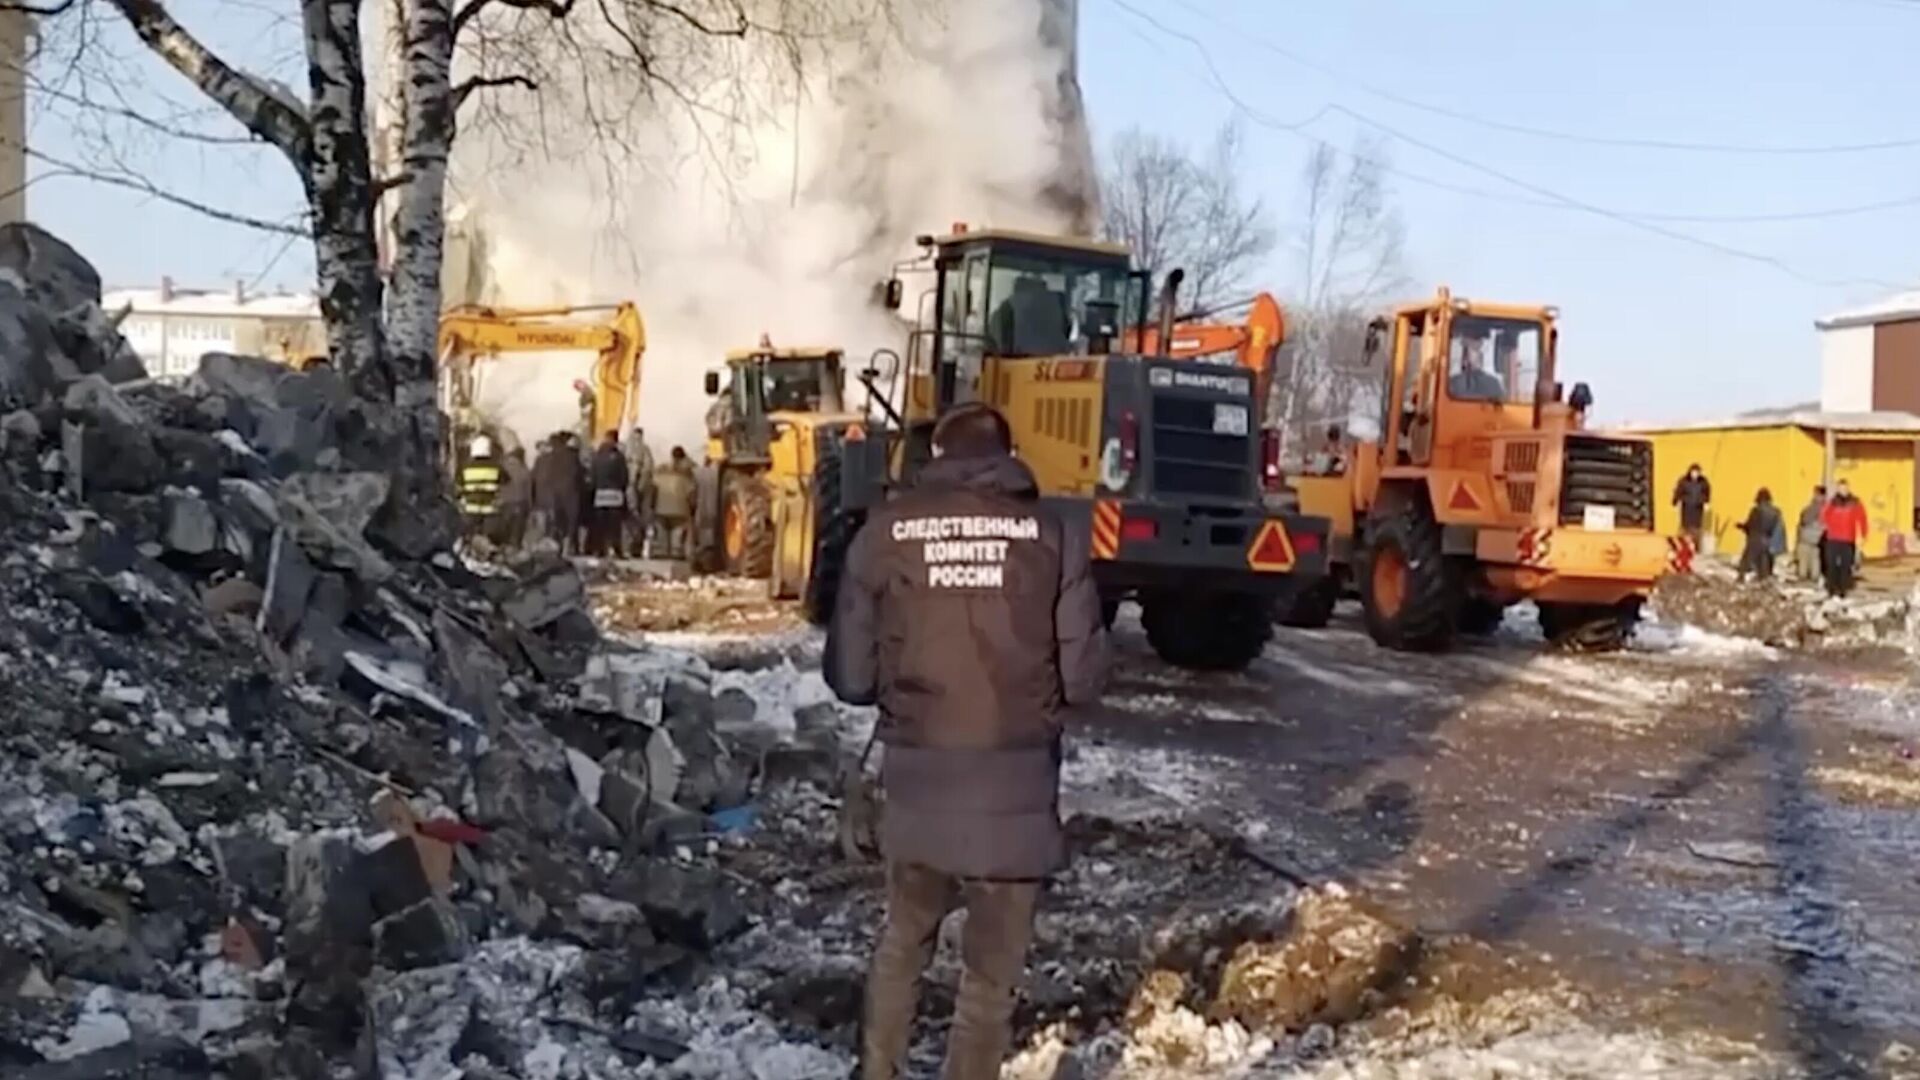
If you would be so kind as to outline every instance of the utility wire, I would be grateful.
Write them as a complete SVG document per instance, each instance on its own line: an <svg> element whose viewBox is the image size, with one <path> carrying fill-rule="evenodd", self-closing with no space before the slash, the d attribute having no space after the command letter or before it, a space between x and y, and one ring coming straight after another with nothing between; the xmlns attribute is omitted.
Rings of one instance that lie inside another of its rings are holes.
<svg viewBox="0 0 1920 1080"><path fill-rule="evenodd" d="M1508 122L1416 99L1369 83L1278 44L1184 0L1164 0L1212 22L1237 39L1395 104L1492 130L1555 141L1598 146L1712 154L1772 156L1812 156L1862 154L1920 147L1920 136L1849 143L1807 145L1737 144L1636 137L1611 137L1555 130ZM1920 0L1906 0L1911 5Z"/></svg>
<svg viewBox="0 0 1920 1080"><path fill-rule="evenodd" d="M1180 30L1172 28L1125 0L1107 1L1169 37L1188 45L1200 55L1215 89L1241 113L1266 128L1282 131L1323 146L1331 145L1301 129L1328 113L1338 113L1404 143L1538 196L1549 207L1581 211L1668 239L1755 264L1767 266L1803 282L1817 286L1835 288L1864 285L1899 290L1908 286L1875 278L1825 279L1810 275L1773 256L1750 251L1676 230L1656 221L1588 203L1515 176L1407 134L1337 102L1330 102L1302 121L1288 121L1277 119L1246 102L1226 83L1204 42ZM1412 176L1403 169L1382 167L1399 176ZM1418 182L1452 188L1442 182L1417 178ZM1355 155L1349 155L1376 165L1381 163ZM1510 200L1527 203L1535 200Z"/></svg>

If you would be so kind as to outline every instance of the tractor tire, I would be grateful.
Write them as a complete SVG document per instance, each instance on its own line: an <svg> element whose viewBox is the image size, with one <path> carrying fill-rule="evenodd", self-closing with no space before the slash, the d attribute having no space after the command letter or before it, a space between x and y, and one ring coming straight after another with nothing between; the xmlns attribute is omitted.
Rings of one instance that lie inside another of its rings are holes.
<svg viewBox="0 0 1920 1080"><path fill-rule="evenodd" d="M764 483L758 476L745 473L733 473L728 476L723 499L720 546L727 572L736 576L764 580L771 575L775 544L770 498Z"/></svg>
<svg viewBox="0 0 1920 1080"><path fill-rule="evenodd" d="M1272 633L1272 602L1267 597L1232 594L1186 594L1162 593L1142 598L1142 622L1151 646L1162 660L1174 666L1197 671L1242 671L1260 655Z"/></svg>
<svg viewBox="0 0 1920 1080"><path fill-rule="evenodd" d="M1340 590L1339 580L1330 574L1312 581L1282 600L1277 619L1283 625L1294 628L1319 629L1328 625L1334 613Z"/></svg>
<svg viewBox="0 0 1920 1080"><path fill-rule="evenodd" d="M1425 506L1416 503L1368 521L1367 544L1359 570L1364 619L1369 634L1378 645L1398 651L1440 652L1452 644L1464 598L1457 575L1442 551L1442 530Z"/></svg>
<svg viewBox="0 0 1920 1080"><path fill-rule="evenodd" d="M1460 605L1456 628L1460 634L1482 637L1493 634L1501 625L1505 614L1505 607L1483 598L1469 597Z"/></svg>
<svg viewBox="0 0 1920 1080"><path fill-rule="evenodd" d="M1541 602L1537 604L1541 629L1551 647L1565 651L1595 653L1617 651L1624 647L1638 623L1640 615L1640 601L1630 600L1617 605Z"/></svg>
<svg viewBox="0 0 1920 1080"><path fill-rule="evenodd" d="M816 461L812 484L813 510L815 517L813 552L808 577L801 591L803 614L813 625L824 626L831 622L850 547L864 517L862 513L843 509L842 449L837 440L822 439Z"/></svg>

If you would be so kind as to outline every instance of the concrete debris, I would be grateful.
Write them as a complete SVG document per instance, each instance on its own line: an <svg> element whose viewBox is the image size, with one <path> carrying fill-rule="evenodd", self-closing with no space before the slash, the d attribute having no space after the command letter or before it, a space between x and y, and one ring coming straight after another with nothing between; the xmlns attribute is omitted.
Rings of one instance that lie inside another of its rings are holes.
<svg viewBox="0 0 1920 1080"><path fill-rule="evenodd" d="M1845 598L1831 597L1811 585L1778 579L1765 582L1742 582L1716 573L1665 576L1656 588L1652 606L1662 621L1696 627L1702 630L1779 647L1824 650L1889 648L1910 654L1920 651L1920 587L1902 596L1862 591Z"/></svg>

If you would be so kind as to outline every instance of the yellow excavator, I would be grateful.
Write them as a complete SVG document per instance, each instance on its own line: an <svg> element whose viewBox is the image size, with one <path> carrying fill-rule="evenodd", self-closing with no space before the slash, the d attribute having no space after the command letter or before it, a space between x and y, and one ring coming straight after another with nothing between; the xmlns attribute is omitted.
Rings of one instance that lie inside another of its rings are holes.
<svg viewBox="0 0 1920 1080"><path fill-rule="evenodd" d="M724 389L720 370L706 373L705 392L716 400L707 415L707 457L720 471L721 514L716 515L716 535L699 537L699 546L714 554L709 561L736 575L769 579L774 598L798 598L805 584L811 535L812 507L822 435L840 437L866 420L865 414L847 408L845 400L843 351L832 347L775 347L764 334L758 346L727 353Z"/></svg>
<svg viewBox="0 0 1920 1080"><path fill-rule="evenodd" d="M643 320L633 302L606 305L529 308L454 307L443 314L438 335L440 406L450 418L450 460L456 463L472 435L490 433L490 423L475 412L476 393L484 362L517 353L587 351L597 355L589 381L583 387L581 418L583 445L589 447L605 432L630 430L637 418L638 394L646 338Z"/></svg>

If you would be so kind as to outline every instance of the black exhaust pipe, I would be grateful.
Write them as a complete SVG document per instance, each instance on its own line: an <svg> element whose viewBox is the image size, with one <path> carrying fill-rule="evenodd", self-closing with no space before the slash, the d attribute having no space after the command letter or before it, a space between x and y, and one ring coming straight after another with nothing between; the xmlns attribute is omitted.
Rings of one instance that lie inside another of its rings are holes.
<svg viewBox="0 0 1920 1080"><path fill-rule="evenodd" d="M1184 279L1184 269L1175 267L1166 276L1160 300L1157 351L1157 356L1164 357L1170 356L1171 338L1176 316L1177 295L1179 286Z"/></svg>

